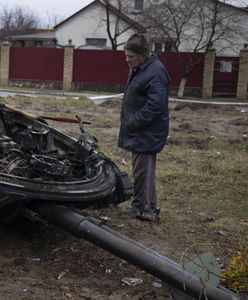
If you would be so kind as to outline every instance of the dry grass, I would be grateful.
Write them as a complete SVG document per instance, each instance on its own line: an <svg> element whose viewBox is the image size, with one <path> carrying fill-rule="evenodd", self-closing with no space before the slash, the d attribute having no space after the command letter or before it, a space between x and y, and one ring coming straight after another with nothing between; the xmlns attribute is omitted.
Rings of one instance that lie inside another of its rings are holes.
<svg viewBox="0 0 248 300"><path fill-rule="evenodd" d="M203 108L199 111L187 108L183 110L177 110L172 105L171 110L171 130L168 144L158 157L157 173L158 189L158 202L161 209L161 224L152 226L142 225L144 231L153 233L153 245L159 240L166 242L172 250L170 254L174 259L179 260L182 253L188 248L189 256L210 250L225 263L238 245L247 245L248 241L248 190L247 186L248 178L248 140L244 133L248 128L247 114L242 116L243 124L235 126L234 120L240 120L240 115L238 111L218 108ZM131 175L131 163L129 154L116 148L119 122L120 101L116 100L114 102L97 105L86 99L73 100L69 99L64 100L49 98L41 98L29 99L22 97L17 100L12 98L6 100L10 104L16 104L28 111L50 115L74 117L77 113L84 119L88 119L93 122L87 129L98 138L101 151L115 161L120 167ZM79 126L70 124L56 123L57 127L75 136L79 136ZM121 220L121 210L111 212L113 225ZM130 231L136 231L139 225L131 224ZM204 117L207 125L203 129ZM216 120L223 125L220 129ZM235 127L241 135L236 135ZM198 126L192 123L198 121ZM186 121L184 115L189 116ZM218 114L215 120L213 115ZM233 125L233 131L229 130Z"/></svg>

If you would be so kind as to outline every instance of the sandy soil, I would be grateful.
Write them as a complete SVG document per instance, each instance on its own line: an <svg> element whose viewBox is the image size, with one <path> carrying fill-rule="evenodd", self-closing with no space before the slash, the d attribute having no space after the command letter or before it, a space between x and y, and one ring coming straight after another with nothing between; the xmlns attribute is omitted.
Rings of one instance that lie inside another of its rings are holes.
<svg viewBox="0 0 248 300"><path fill-rule="evenodd" d="M44 226L40 224L30 225L24 221L9 227L0 227L0 300L15 300L23 299L28 300L36 300L87 299L141 299L145 300L162 299L167 299L163 292L159 280L132 266L108 253L85 241L76 238L51 226ZM180 132L217 134L225 136L234 141L248 134L248 107L222 106L209 106L190 104L180 104L172 103L171 108L171 131ZM127 218L123 216L120 209L116 210L109 208L101 210L92 209L88 212L95 216L108 220L107 224L113 228L155 250L164 255L176 260L180 257L179 249L174 249L167 238L158 235L161 224L150 224ZM201 147L201 143L196 138L188 140L186 134L184 139L173 140L174 143L192 143ZM142 279L142 283L135 286L125 284L123 279L129 277ZM8 103L15 104L15 99L8 99ZM161 220L164 227L169 220ZM118 109L112 110L117 113ZM113 129L112 133L117 131Z"/></svg>

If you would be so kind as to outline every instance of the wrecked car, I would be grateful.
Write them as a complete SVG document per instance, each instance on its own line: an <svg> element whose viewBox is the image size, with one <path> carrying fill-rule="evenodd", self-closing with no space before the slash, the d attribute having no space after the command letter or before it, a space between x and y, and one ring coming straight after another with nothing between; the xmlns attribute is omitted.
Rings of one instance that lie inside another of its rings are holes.
<svg viewBox="0 0 248 300"><path fill-rule="evenodd" d="M17 217L23 206L31 206L41 201L49 201L55 203L66 203L81 209L91 205L99 205L111 203L117 204L128 199L132 194L132 185L126 173L120 171L116 164L99 151L97 139L84 130L83 122L78 116L78 122L80 129L80 134L78 140L48 125L44 119L31 116L23 111L18 110L6 104L1 104L0 111L0 188L1 192L0 201L0 222L11 221Z"/></svg>
<svg viewBox="0 0 248 300"><path fill-rule="evenodd" d="M78 117L77 122L80 128L80 134L78 140L48 125L44 118L40 118L18 110L6 104L0 104L0 223L11 223L21 217L33 222L39 222L52 224L65 231L90 242L138 267L161 280L166 293L176 300L186 299L233 300L242 300L240 296L220 285L219 264L214 256L205 254L195 259L188 269L110 228L102 220L92 217L83 210L92 205L99 205L118 204L130 198L133 193L133 186L126 172L121 172L115 163L99 151L96 138L85 131L82 120Z"/></svg>

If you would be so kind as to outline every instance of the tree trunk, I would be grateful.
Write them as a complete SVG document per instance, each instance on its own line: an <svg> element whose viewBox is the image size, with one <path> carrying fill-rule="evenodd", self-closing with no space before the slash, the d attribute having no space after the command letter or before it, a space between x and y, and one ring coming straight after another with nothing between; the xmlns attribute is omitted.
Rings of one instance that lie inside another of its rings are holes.
<svg viewBox="0 0 248 300"><path fill-rule="evenodd" d="M184 96L184 91L187 80L188 79L183 77L180 82L179 88L178 91L177 96L181 98Z"/></svg>

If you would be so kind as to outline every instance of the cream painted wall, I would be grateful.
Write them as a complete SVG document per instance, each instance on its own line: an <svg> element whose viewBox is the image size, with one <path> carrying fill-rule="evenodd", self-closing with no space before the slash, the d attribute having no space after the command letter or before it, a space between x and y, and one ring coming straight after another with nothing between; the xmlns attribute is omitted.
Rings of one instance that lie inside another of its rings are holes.
<svg viewBox="0 0 248 300"><path fill-rule="evenodd" d="M63 46L67 44L69 39L71 39L73 44L76 48L86 43L86 38L107 38L107 47L111 48L111 44L107 34L106 23L106 11L101 5L97 4L93 4L64 23L59 26L56 31L55 34L58 44ZM125 42L129 36L135 32L133 29L130 29L124 33L119 36L118 43ZM111 31L113 32L115 24L115 16L111 13L111 20L112 18L111 27ZM120 24L120 28L127 28L128 24L121 20ZM122 51L123 46L117 49Z"/></svg>

